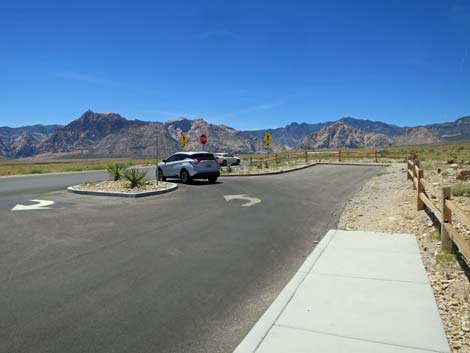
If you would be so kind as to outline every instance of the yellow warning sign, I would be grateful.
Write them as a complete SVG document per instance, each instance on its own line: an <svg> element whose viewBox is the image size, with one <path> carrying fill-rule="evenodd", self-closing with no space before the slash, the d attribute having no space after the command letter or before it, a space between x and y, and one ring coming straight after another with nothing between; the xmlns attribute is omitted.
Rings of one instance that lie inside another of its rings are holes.
<svg viewBox="0 0 470 353"><path fill-rule="evenodd" d="M181 147L185 147L187 144L188 139L186 135L185 134L181 134L180 139Z"/></svg>
<svg viewBox="0 0 470 353"><path fill-rule="evenodd" d="M272 140L272 136L268 131L264 136L263 138L266 146L270 146L270 144Z"/></svg>

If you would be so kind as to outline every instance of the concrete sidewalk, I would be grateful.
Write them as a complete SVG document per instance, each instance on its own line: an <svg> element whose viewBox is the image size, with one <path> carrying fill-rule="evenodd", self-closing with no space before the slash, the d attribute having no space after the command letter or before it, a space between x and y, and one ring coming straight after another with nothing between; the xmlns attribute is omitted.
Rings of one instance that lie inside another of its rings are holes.
<svg viewBox="0 0 470 353"><path fill-rule="evenodd" d="M432 291L414 235L331 230L325 236L282 292L233 353L305 353L309 352L328 353L395 353L450 352L449 347Z"/></svg>

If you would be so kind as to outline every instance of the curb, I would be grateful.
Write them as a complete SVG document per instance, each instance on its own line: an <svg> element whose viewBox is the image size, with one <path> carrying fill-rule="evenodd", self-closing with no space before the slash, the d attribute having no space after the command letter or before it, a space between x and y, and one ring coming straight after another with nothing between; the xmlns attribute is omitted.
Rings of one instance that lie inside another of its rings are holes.
<svg viewBox="0 0 470 353"><path fill-rule="evenodd" d="M363 162L317 162L317 164L334 165L338 165L357 166L383 166L383 167L387 166L391 166L391 163L377 163L373 162L369 163Z"/></svg>
<svg viewBox="0 0 470 353"><path fill-rule="evenodd" d="M312 167L318 165L335 165L358 166L372 166L383 167L390 166L390 163L370 163L338 162L315 162L315 163L304 166L297 168L282 171L270 172L266 173L246 174L221 174L221 178L230 177L246 177L257 176L274 175L283 174L300 170Z"/></svg>
<svg viewBox="0 0 470 353"><path fill-rule="evenodd" d="M166 193L174 191L178 188L178 185L174 183L168 183L172 185L168 189L144 192L133 193L119 192L95 191L80 190L75 188L71 186L67 188L68 191L73 193L85 195L102 196L114 197L133 198L138 198L157 195Z"/></svg>
<svg viewBox="0 0 470 353"><path fill-rule="evenodd" d="M292 298L299 287L313 266L323 253L336 233L336 230L329 230L306 259L302 265L289 282L274 301L268 308L241 342L233 352L234 353L254 353L266 336L276 321Z"/></svg>
<svg viewBox="0 0 470 353"><path fill-rule="evenodd" d="M316 165L319 163L314 163L309 165L308 165L297 168L287 170L283 171L278 171L265 173L245 174L232 174L224 175L226 174L221 174L221 177L229 177L252 176L256 176L273 175L282 174L300 170L315 166Z"/></svg>

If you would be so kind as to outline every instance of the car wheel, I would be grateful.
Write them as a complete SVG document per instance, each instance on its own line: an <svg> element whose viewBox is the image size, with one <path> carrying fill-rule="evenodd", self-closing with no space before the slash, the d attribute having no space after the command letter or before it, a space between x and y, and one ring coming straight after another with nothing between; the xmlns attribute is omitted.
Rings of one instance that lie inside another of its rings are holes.
<svg viewBox="0 0 470 353"><path fill-rule="evenodd" d="M237 159L236 163L234 164L238 166L239 164L240 166L240 159Z"/></svg>
<svg viewBox="0 0 470 353"><path fill-rule="evenodd" d="M227 167L227 161L226 160L222 160L224 161L220 164L225 167L226 165Z"/></svg>
<svg viewBox="0 0 470 353"><path fill-rule="evenodd" d="M164 175L162 170L160 169L162 168L158 168L158 180L161 181L166 181L166 177Z"/></svg>
<svg viewBox="0 0 470 353"><path fill-rule="evenodd" d="M180 178L181 176L181 181L185 184L189 184L191 182L191 178L189 174L186 170L182 170L181 173Z"/></svg>
<svg viewBox="0 0 470 353"><path fill-rule="evenodd" d="M209 177L208 180L210 183L215 183L217 181L217 177Z"/></svg>

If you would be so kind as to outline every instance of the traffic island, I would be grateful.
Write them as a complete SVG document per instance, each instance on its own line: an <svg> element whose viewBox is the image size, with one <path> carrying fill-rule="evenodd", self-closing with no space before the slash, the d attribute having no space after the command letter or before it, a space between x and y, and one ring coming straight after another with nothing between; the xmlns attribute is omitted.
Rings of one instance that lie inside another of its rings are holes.
<svg viewBox="0 0 470 353"><path fill-rule="evenodd" d="M67 190L73 193L85 195L121 197L134 198L138 198L162 194L176 190L178 187L176 183L148 181L137 187L131 188L128 182L121 180L116 181L86 182L81 184L68 187Z"/></svg>

